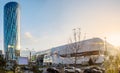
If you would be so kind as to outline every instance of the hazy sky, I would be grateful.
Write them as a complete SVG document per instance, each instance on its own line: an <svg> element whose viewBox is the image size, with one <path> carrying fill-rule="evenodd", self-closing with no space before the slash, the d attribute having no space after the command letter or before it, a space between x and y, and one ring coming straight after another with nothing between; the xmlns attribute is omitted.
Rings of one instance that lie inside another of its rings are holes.
<svg viewBox="0 0 120 73"><path fill-rule="evenodd" d="M28 49L43 50L48 49L52 47L56 47L67 43L68 39L72 36L73 30L71 29L76 28L81 28L82 35L82 39L84 37L84 33L86 33L86 39L94 37L99 37L104 38L102 37L107 37L107 40L112 44L117 46L120 45L120 0L0 0L0 49L4 48L3 47L3 10L4 6L7 2L14 1L18 2L20 4L21 12L21 49L30 48Z"/></svg>

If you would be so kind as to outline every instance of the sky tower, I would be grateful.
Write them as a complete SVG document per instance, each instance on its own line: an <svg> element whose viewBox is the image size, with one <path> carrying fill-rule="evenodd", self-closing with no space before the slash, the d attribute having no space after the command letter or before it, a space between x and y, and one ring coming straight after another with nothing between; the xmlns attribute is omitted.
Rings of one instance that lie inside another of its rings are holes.
<svg viewBox="0 0 120 73"><path fill-rule="evenodd" d="M4 49L5 55L7 59L15 59L16 57L16 51L19 50L20 50L20 7L18 3L16 2L8 2L4 7Z"/></svg>

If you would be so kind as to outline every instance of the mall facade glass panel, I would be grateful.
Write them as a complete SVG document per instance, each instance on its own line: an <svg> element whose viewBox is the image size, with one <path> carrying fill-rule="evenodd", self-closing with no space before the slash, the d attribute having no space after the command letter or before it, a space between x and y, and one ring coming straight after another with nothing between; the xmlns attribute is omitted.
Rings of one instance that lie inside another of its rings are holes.
<svg viewBox="0 0 120 73"><path fill-rule="evenodd" d="M4 50L6 59L15 59L16 57L16 51L20 49L20 8L18 3L14 2L11 2L7 3L4 7Z"/></svg>

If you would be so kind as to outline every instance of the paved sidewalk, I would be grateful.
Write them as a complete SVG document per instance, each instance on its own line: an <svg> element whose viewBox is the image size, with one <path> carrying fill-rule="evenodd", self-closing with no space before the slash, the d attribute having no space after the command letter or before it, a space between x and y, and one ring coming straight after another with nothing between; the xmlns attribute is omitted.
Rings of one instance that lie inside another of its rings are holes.
<svg viewBox="0 0 120 73"><path fill-rule="evenodd" d="M46 70L46 68L43 68L43 73L48 73Z"/></svg>
<svg viewBox="0 0 120 73"><path fill-rule="evenodd" d="M29 70L25 70L27 71L24 71L24 73L33 73L33 72Z"/></svg>

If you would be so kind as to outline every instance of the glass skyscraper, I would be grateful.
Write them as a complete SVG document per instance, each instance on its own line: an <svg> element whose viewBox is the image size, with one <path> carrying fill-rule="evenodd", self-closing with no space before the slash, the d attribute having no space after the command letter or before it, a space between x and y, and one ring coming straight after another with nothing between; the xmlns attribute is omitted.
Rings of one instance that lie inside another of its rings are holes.
<svg viewBox="0 0 120 73"><path fill-rule="evenodd" d="M20 50L20 7L18 3L14 2L8 2L4 7L4 50L6 59L15 59L16 57L16 51L19 50Z"/></svg>

